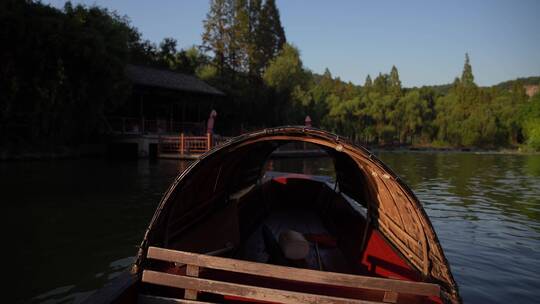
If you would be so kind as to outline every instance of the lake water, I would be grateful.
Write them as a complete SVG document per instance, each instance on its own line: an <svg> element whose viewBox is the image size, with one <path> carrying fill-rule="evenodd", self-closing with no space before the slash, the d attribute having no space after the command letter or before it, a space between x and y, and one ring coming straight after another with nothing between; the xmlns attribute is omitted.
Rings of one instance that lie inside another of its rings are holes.
<svg viewBox="0 0 540 304"><path fill-rule="evenodd" d="M56 161L0 163L0 187L2 195L5 263L9 280L4 296L5 303L77 303L128 267L158 202L174 177L187 166L185 162L171 160L122 162L110 162L103 160L64 160ZM378 156L408 183L422 202L433 223L466 303L534 303L540 295L540 156L461 153L424 153L380 152ZM273 163L275 169L308 170L314 174L328 172L329 162L318 159L312 159L298 167L287 161Z"/></svg>

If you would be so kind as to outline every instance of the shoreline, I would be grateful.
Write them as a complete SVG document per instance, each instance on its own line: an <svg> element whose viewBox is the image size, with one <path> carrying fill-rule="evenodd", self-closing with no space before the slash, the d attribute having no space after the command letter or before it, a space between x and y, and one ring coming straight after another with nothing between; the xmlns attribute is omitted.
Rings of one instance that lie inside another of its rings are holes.
<svg viewBox="0 0 540 304"><path fill-rule="evenodd" d="M489 149L474 147L443 147L439 148L437 147L415 146L398 146L394 147L376 146L366 146L370 151L379 152L393 152L416 153L463 153L486 154L518 155L540 155L540 151L524 151L518 148L514 149L505 148L495 149Z"/></svg>
<svg viewBox="0 0 540 304"><path fill-rule="evenodd" d="M63 160L74 159L96 158L119 160L121 161L125 159L112 158L108 157L106 152L102 149L91 149L77 148L59 147L57 151L40 152L38 151L22 151L16 152L4 150L0 150L0 162L35 161ZM409 153L464 153L483 154L506 155L540 155L540 151L524 151L519 149L485 149L473 147L467 148L458 148L446 147L442 148L421 146L378 146L362 145L368 150L375 153L382 152ZM282 157L288 157L299 156L300 151L283 151ZM308 155L312 157L317 155Z"/></svg>

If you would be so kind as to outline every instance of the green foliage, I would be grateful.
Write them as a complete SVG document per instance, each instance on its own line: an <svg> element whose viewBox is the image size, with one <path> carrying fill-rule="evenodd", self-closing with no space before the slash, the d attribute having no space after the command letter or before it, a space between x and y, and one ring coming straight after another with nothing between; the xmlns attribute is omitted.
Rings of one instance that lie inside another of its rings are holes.
<svg viewBox="0 0 540 304"><path fill-rule="evenodd" d="M141 41L138 33L133 28L134 38L139 40L128 42L130 55L130 63L152 66L171 70L188 74L195 74L199 67L209 64L209 58L205 54L201 53L197 47L193 46L187 49L177 49L178 40L171 38L165 38L160 42L158 46L148 41Z"/></svg>
<svg viewBox="0 0 540 304"><path fill-rule="evenodd" d="M508 82L489 88L478 87L475 83L470 58L466 53L462 74L452 84L403 89L397 67L393 66L389 74L381 73L373 79L368 75L362 87L342 81L327 69L320 75L311 72L303 66L299 50L287 42L275 0L211 0L209 12L204 22L203 45L199 48L178 49L176 40L167 37L157 45L141 38L140 33L130 25L126 18L98 7L74 6L68 2L63 11L29 1L7 1L0 4L0 41L4 47L0 51L3 64L0 70L0 134L9 141L68 143L81 142L104 129L104 116L111 112L129 96L130 88L124 77L124 69L127 62L154 66L195 75L226 92L228 101L218 110L231 134L237 134L239 126L250 129L283 124L302 124L306 115L311 117L314 125L349 137L356 141L373 144L417 144L439 146L464 146L489 147L522 145L528 149L540 150L540 98L538 94L529 100L522 85L539 83L538 77Z"/></svg>
<svg viewBox="0 0 540 304"><path fill-rule="evenodd" d="M521 109L520 120L522 124L523 132L524 137L527 148L535 151L540 151L540 93L538 93L532 97L529 102L523 105Z"/></svg>
<svg viewBox="0 0 540 304"><path fill-rule="evenodd" d="M401 86L401 82L399 78L398 69L394 66L392 66L391 73L390 72L389 87L390 93L395 97L400 97L402 88Z"/></svg>
<svg viewBox="0 0 540 304"><path fill-rule="evenodd" d="M240 125L252 128L261 127L288 121L299 106L291 99L302 98L303 92L293 85L284 89L284 83L278 84L280 77L294 77L302 69L301 64L292 68L298 71L282 71L283 66L281 62L286 61L290 57L281 58L278 63L273 62L274 58L280 54L286 42L285 33L280 20L279 12L274 0L210 0L210 9L204 22L203 44L201 48L204 52L212 57L208 62L216 68L212 69L207 63L197 70L197 74L222 90L230 97L230 104L220 109L221 113L220 117L227 117L230 129ZM266 73L266 70L272 63L272 72ZM274 84L268 86L268 80ZM263 75L268 79L264 80Z"/></svg>
<svg viewBox="0 0 540 304"><path fill-rule="evenodd" d="M521 83L515 83L511 90L500 90L496 88L480 88L475 83L469 58L467 54L461 78L457 78L453 85L442 90L438 87L426 87L410 89L402 89L397 68L393 67L389 74L380 73L373 82L368 75L364 87L353 90L345 97L341 90L344 84L338 79L333 79L328 69L310 88L313 102L308 110L312 117L321 117L320 126L364 142L383 144L397 143L404 144L435 144L441 146L494 147L499 146L518 145L523 139L522 131L530 147L535 141L537 121L533 119L524 128L521 112L528 113L534 110L522 108L528 101Z"/></svg>
<svg viewBox="0 0 540 304"><path fill-rule="evenodd" d="M2 100L0 130L2 141L15 142L22 144L36 143L41 144L80 142L93 134L103 126L103 115L123 102L129 91L129 86L124 77L124 68L129 59L129 41L136 35L126 19L104 9L93 7L74 6L67 2L63 12L42 4L24 1L7 1L0 4L1 58L2 62L0 100Z"/></svg>
<svg viewBox="0 0 540 304"><path fill-rule="evenodd" d="M223 75L226 65L226 58L229 46L225 42L229 40L228 37L230 32L229 28L231 27L230 20L227 16L230 15L231 8L227 0L213 0L210 5L210 9L204 22L205 31L202 36L203 42L203 46L206 51L211 51L214 57L214 61L218 69L218 74Z"/></svg>
<svg viewBox="0 0 540 304"><path fill-rule="evenodd" d="M526 143L528 147L529 148L535 151L540 151L540 119L535 119L537 120L530 120L525 123L524 126L525 133L527 138Z"/></svg>
<svg viewBox="0 0 540 304"><path fill-rule="evenodd" d="M471 67L469 56L467 52L465 55L465 62L461 78L460 80L461 80L462 85L466 87L475 85L474 81L474 77L472 71L472 65Z"/></svg>
<svg viewBox="0 0 540 304"><path fill-rule="evenodd" d="M415 90L409 92L397 102L397 120L400 131L400 141L405 141L409 138L413 141L414 136L421 133L421 129L426 123L426 119L431 111L429 108L427 100L421 98L420 92L416 90Z"/></svg>
<svg viewBox="0 0 540 304"><path fill-rule="evenodd" d="M217 69L214 65L206 64L207 65L202 65L196 68L196 76L203 80L211 82L215 81L216 78L217 80L218 73Z"/></svg>
<svg viewBox="0 0 540 304"><path fill-rule="evenodd" d="M262 64L267 63L278 54L286 42L285 32L281 24L279 11L276 6L275 0L266 0L259 15L260 18L254 31L256 36L257 46L261 50Z"/></svg>
<svg viewBox="0 0 540 304"><path fill-rule="evenodd" d="M365 81L364 85L364 89L370 89L372 87L373 83L370 75L368 74Z"/></svg>
<svg viewBox="0 0 540 304"><path fill-rule="evenodd" d="M305 90L308 75L303 66L298 49L290 44L285 44L278 56L271 60L263 75L264 83L275 92L274 99L274 110L277 116L275 120L284 122L296 119L297 120L302 119L297 114L304 104L308 103Z"/></svg>
<svg viewBox="0 0 540 304"><path fill-rule="evenodd" d="M279 55L275 58L271 60L263 75L263 79L268 86L275 89L278 92L291 92L293 88L305 82L306 74L304 70L298 49L290 44L286 44Z"/></svg>
<svg viewBox="0 0 540 304"><path fill-rule="evenodd" d="M0 128L1 142L14 143L19 146L49 146L59 144L75 144L82 143L106 130L105 116L113 111L129 97L131 89L124 73L126 64L130 62L161 67L192 74L202 66L208 64L208 58L195 48L177 51L177 41L168 37L157 46L141 39L140 33L130 25L128 19L106 9L72 4L68 1L62 11L37 2L23 1L7 1L0 4L1 59L3 63L0 74Z"/></svg>
<svg viewBox="0 0 540 304"><path fill-rule="evenodd" d="M278 55L286 41L285 33L280 20L279 12L274 0L266 0L262 5L260 0L210 0L210 9L204 22L203 45L204 50L212 53L214 57L213 63L217 66L220 77L227 81L231 81L229 76L233 76L238 73L247 73L254 77L260 77L266 67L274 57Z"/></svg>
<svg viewBox="0 0 540 304"><path fill-rule="evenodd" d="M436 115L435 124L438 129L437 139L455 146L477 146L484 147L505 146L519 143L520 129L517 115L521 105L525 103L527 99L522 85L516 85L512 91L501 91L495 88L491 89L478 87L473 81L474 79L468 55L467 55L461 79L456 79L453 86L447 94L438 98L435 105Z"/></svg>

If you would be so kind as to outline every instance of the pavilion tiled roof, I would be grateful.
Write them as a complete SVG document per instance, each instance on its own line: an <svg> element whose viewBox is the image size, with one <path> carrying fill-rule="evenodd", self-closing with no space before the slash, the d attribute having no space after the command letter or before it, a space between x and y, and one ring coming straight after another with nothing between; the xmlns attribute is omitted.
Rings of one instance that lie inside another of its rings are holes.
<svg viewBox="0 0 540 304"><path fill-rule="evenodd" d="M224 93L208 84L200 79L194 76L168 70L144 66L138 65L128 64L126 68L126 74L129 80L131 80L134 84L153 87L163 88L180 91L186 91L214 95L224 95Z"/></svg>

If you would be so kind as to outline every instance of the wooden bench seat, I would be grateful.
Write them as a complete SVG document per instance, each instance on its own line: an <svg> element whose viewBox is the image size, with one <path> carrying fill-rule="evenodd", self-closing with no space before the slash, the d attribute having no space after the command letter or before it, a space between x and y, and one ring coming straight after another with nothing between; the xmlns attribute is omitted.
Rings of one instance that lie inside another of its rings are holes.
<svg viewBox="0 0 540 304"><path fill-rule="evenodd" d="M138 298L137 303L140 304L210 304L209 302L205 302L199 301L194 300L180 299L165 297L146 295L139 295Z"/></svg>
<svg viewBox="0 0 540 304"><path fill-rule="evenodd" d="M372 290L384 292L383 302L396 303L400 294L440 297L440 287L436 284L380 278L287 267L252 262L172 250L154 247L149 247L146 258L187 265L186 276L147 270L143 270L142 282L164 286L186 289L185 298L192 301L197 300L197 292L203 292L263 301L282 303L352 303L382 303L371 301L330 296L254 286L199 278L199 271L205 268L277 279L284 279L294 281L352 288ZM190 303L188 302L175 302L179 303Z"/></svg>

